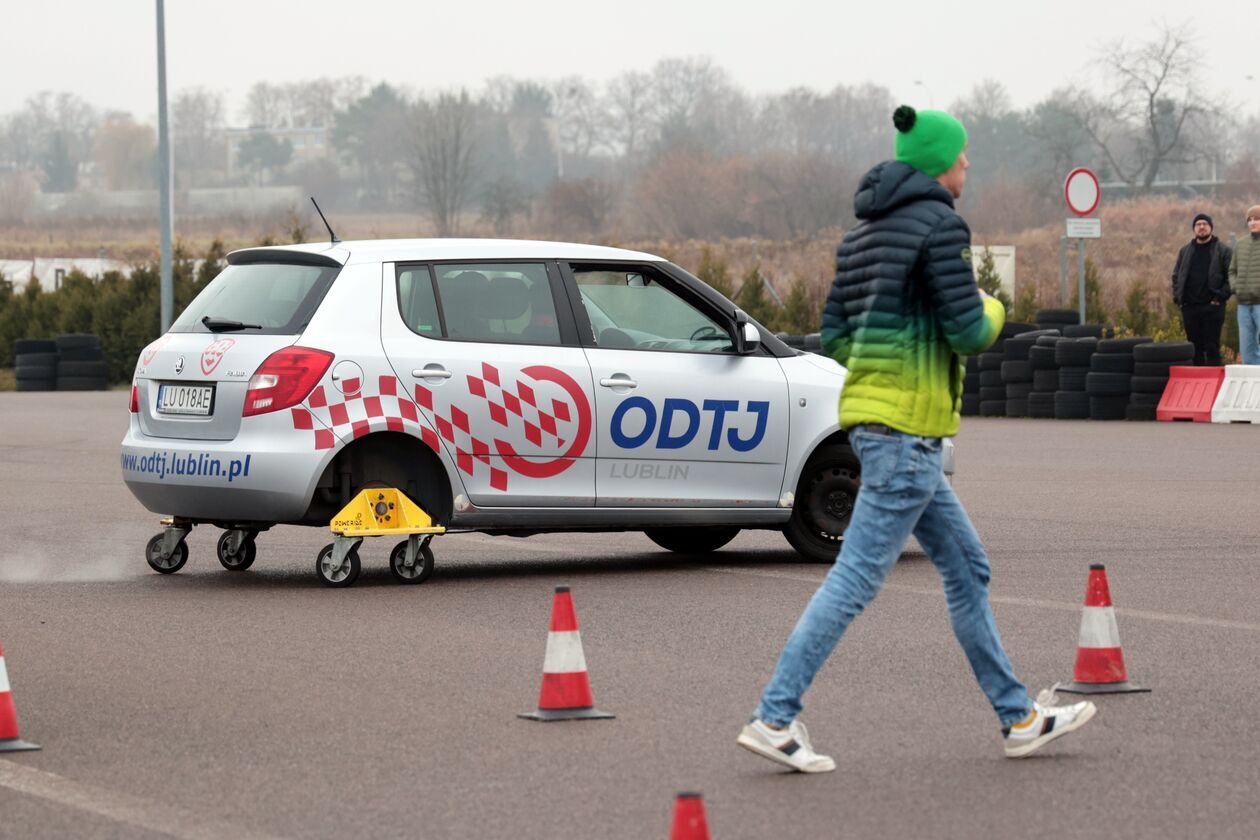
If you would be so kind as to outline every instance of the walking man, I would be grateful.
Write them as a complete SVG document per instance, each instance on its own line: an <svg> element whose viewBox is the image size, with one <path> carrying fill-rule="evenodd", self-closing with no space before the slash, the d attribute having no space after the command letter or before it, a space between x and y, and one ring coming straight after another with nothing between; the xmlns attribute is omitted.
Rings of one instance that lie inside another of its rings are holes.
<svg viewBox="0 0 1260 840"><path fill-rule="evenodd" d="M953 207L967 180L966 129L949 113L900 107L895 114L895 160L879 164L864 176L854 199L859 224L845 236L837 251L837 273L823 313L823 347L849 370L840 407L840 421L862 464L861 487L839 556L792 631L754 717L739 733L739 745L802 773L828 772L836 767L832 758L815 752L799 716L803 695L852 620L874 599L912 533L941 573L953 630L998 717L1008 758L1022 757L1087 722L1096 712L1091 702L1055 707L1052 692L1044 692L1035 703L1014 674L999 638L988 599L989 563L977 533L943 473L942 438L958 433L963 371L961 356L986 350L997 338L1006 316L1002 304L979 291L972 271L969 228ZM908 696L896 707L911 708Z"/></svg>
<svg viewBox="0 0 1260 840"><path fill-rule="evenodd" d="M1243 364L1260 366L1260 205L1254 205L1247 210L1247 224L1249 236L1237 242L1229 268L1229 284L1238 296L1238 314L1240 349Z"/></svg>
<svg viewBox="0 0 1260 840"><path fill-rule="evenodd" d="M1213 219L1207 213L1198 213L1191 222L1195 238L1180 250L1172 275L1173 301L1181 308L1183 323L1187 338L1194 346L1194 365L1220 366L1220 340L1225 314L1225 305L1231 293L1228 277L1231 255L1230 249L1213 234Z"/></svg>

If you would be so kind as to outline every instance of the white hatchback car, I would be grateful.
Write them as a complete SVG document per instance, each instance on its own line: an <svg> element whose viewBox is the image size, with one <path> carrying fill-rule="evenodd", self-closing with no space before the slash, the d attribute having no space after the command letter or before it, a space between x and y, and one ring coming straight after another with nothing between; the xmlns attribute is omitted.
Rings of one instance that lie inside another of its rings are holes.
<svg viewBox="0 0 1260 840"><path fill-rule="evenodd" d="M520 536L553 531L643 531L656 543L674 552L711 553L744 529L779 529L808 560L834 560L859 488L859 464L837 422L837 401L846 370L830 359L793 350L696 277L656 256L614 248L543 242L475 240L400 240L254 248L232 252L225 268L138 360L121 460L125 484L148 509L171 517L146 549L146 559L158 572L173 573L187 560L186 535L196 523L220 526L219 559L228 570L247 569L255 557L254 535L278 523L322 526L364 487L395 486L447 528ZM348 586L360 566L354 552L339 571L317 563L324 582Z"/></svg>

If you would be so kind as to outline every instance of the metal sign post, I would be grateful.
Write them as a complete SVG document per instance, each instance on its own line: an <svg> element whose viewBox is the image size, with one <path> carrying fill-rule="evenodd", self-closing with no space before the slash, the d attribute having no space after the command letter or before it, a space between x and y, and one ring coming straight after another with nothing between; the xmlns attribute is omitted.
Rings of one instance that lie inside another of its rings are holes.
<svg viewBox="0 0 1260 840"><path fill-rule="evenodd" d="M156 0L157 47L158 69L158 112L159 134L158 169L160 220L159 224L160 242L160 326L162 334L168 330L173 320L173 275L172 252L173 225L172 218L173 180L171 146L169 136L166 82L164 4L163 0Z"/></svg>
<svg viewBox="0 0 1260 840"><path fill-rule="evenodd" d="M1064 185L1064 197L1069 210L1080 218L1068 219L1066 223L1066 238L1076 238L1078 255L1078 301L1079 323L1084 324L1086 320L1086 303L1085 280L1086 269L1085 252L1085 239L1101 237L1101 223L1099 218L1087 218L1098 206L1101 196L1101 189L1097 176L1087 168L1079 167L1069 172ZM1065 279L1066 270L1064 266L1062 275Z"/></svg>

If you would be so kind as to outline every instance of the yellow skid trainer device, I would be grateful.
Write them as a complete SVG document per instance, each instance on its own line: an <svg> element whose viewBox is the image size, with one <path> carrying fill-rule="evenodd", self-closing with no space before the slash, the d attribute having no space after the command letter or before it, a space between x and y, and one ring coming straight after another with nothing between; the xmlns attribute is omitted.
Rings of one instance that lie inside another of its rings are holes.
<svg viewBox="0 0 1260 840"><path fill-rule="evenodd" d="M335 534L347 537L367 537L397 535L443 535L446 529L441 526L434 526L432 518L403 494L394 488L374 488L362 491L330 521L330 530Z"/></svg>

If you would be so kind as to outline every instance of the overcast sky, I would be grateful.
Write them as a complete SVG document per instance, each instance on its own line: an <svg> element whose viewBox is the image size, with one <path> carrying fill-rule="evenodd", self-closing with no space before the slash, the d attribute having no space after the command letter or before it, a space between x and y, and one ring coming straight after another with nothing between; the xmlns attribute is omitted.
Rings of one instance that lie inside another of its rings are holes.
<svg viewBox="0 0 1260 840"><path fill-rule="evenodd" d="M230 122L237 124L247 89L257 81L281 82L350 74L420 89L476 88L495 74L544 80L574 73L601 82L628 70L647 70L662 57L706 56L729 71L736 83L757 94L804 86L826 91L837 84L877 83L911 105L944 107L987 76L1004 81L1017 107L1029 106L1066 81L1085 80L1101 47L1117 38L1149 38L1158 20L1176 24L1191 20L1206 56L1200 73L1207 87L1251 113L1260 101L1260 2L1240 0L1204 3L1127 0L864 2L784 0L739 3L728 0L630 0L611 4L582 0L477 0L451 3L366 0L333 3L320 0L166 0L168 80L171 92L198 85L227 94ZM0 49L0 113L12 111L39 90L71 91L99 107L127 110L148 121L156 111L155 0L0 0L3 45Z"/></svg>

